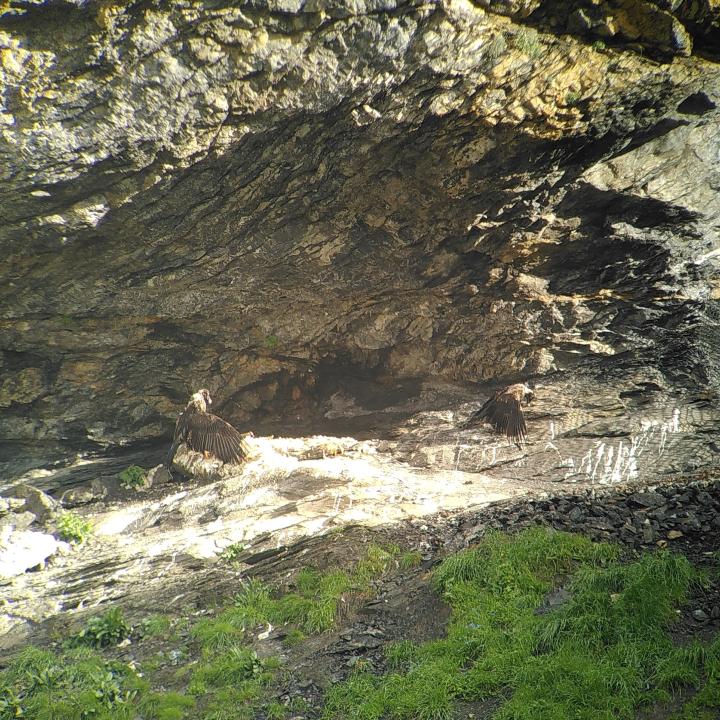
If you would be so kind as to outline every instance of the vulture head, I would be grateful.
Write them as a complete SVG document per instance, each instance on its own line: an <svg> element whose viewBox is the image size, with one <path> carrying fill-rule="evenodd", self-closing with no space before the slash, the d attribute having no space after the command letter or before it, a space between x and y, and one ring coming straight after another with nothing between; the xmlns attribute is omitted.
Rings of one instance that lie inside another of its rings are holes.
<svg viewBox="0 0 720 720"><path fill-rule="evenodd" d="M191 399L191 403L198 412L207 412L209 406L211 405L212 401L209 391L207 389L203 388L192 395Z"/></svg>

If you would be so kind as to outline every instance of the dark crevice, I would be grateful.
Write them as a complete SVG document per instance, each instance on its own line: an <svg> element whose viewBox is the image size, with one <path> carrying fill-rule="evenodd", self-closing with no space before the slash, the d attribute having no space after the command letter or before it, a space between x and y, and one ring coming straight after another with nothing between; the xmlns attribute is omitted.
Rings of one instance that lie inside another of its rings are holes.
<svg viewBox="0 0 720 720"><path fill-rule="evenodd" d="M677 111L683 114L699 116L703 115L717 108L715 103L711 100L705 92L698 92L690 95L677 106Z"/></svg>

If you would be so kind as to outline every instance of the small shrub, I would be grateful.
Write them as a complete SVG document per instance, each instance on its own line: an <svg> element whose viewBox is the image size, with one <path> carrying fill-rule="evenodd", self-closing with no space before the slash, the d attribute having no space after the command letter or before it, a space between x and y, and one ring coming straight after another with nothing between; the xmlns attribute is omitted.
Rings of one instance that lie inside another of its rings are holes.
<svg viewBox="0 0 720 720"><path fill-rule="evenodd" d="M277 336L272 334L265 337L263 343L264 347L269 350L273 350L277 348L279 344L279 340Z"/></svg>
<svg viewBox="0 0 720 720"><path fill-rule="evenodd" d="M57 530L60 539L71 543L80 544L86 541L93 532L93 526L90 521L72 512L63 512L56 518Z"/></svg>
<svg viewBox="0 0 720 720"><path fill-rule="evenodd" d="M538 34L536 31L527 28L523 28L517 32L515 39L516 47L530 57L534 59L540 56L542 49Z"/></svg>
<svg viewBox="0 0 720 720"><path fill-rule="evenodd" d="M220 559L232 564L246 551L247 547L243 542L236 542L226 547L219 555Z"/></svg>
<svg viewBox="0 0 720 720"><path fill-rule="evenodd" d="M578 105L582 97L580 92L571 90L566 93L565 98L565 104L570 107Z"/></svg>
<svg viewBox="0 0 720 720"><path fill-rule="evenodd" d="M597 40L592 43L592 47L595 51L600 52L606 49L606 44L603 40Z"/></svg>
<svg viewBox="0 0 720 720"><path fill-rule="evenodd" d="M131 628L124 619L121 608L114 607L110 609L101 616L92 618L87 622L86 627L71 639L70 645L84 645L96 648L119 643L130 635Z"/></svg>
<svg viewBox="0 0 720 720"><path fill-rule="evenodd" d="M132 465L124 470L118 475L120 483L125 489L134 490L144 486L147 477L147 473L145 469L136 465Z"/></svg>

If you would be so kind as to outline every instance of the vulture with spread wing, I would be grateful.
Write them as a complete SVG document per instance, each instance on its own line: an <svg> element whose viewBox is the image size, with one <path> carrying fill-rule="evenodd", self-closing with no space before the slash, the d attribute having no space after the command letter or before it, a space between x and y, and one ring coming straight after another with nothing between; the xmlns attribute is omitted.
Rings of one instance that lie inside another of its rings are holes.
<svg viewBox="0 0 720 720"><path fill-rule="evenodd" d="M460 428L466 428L487 421L497 432L504 434L520 448L527 438L527 428L521 404L524 400L528 404L534 397L534 391L527 385L520 383L508 386L497 391L475 412L462 424Z"/></svg>
<svg viewBox="0 0 720 720"><path fill-rule="evenodd" d="M170 469L175 454L180 444L184 443L192 450L203 453L210 453L225 463L241 463L249 454L249 448L243 435L231 425L217 416L207 412L207 408L212 402L208 389L201 389L193 395L177 421L172 445L165 461L165 468Z"/></svg>

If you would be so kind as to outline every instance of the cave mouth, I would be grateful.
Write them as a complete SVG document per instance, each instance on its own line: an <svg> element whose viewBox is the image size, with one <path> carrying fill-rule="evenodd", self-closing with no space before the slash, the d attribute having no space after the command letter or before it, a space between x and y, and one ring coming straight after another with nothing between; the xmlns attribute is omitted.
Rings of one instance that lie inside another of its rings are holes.
<svg viewBox="0 0 720 720"><path fill-rule="evenodd" d="M198 387L210 387L216 411L243 431L297 437L319 434L352 436L360 440L390 440L415 412L450 410L484 396L504 382L550 378L569 373L622 380L623 373L644 366L686 383L708 353L670 351L669 347L698 347L697 303L669 298L668 289L704 280L703 270L690 276L668 239L677 234L686 256L705 241L695 228L702 215L666 201L595 184L592 175L621 155L603 139L542 139L456 112L402 129L395 124L357 125L348 106L321 116L305 116L251 138L248 144L193 166L114 213L67 248L67 259L83 285L58 286L57 314L42 323L56 351L24 358L36 366L46 361L46 386L31 406L46 424L48 436L73 428L72 438L5 461L11 474L77 455L114 458L168 442L177 414ZM685 128L667 123L643 140L651 144ZM28 405L10 406L19 429ZM72 346L71 337L92 345L97 356ZM95 253L102 243L108 265L98 266ZM102 289L93 295L77 292L94 284ZM23 352L12 361L21 373ZM28 452L33 441L19 439Z"/></svg>
<svg viewBox="0 0 720 720"><path fill-rule="evenodd" d="M267 434L291 437L306 437L310 435L350 436L359 440L386 439L394 434L398 424L408 419L413 414L413 401L419 400L425 384L432 381L427 377L397 377L388 372L382 353L376 353L374 358L354 359L348 353L324 357L303 372L284 373L270 382L277 387L272 398L246 422L247 427L257 434Z"/></svg>

